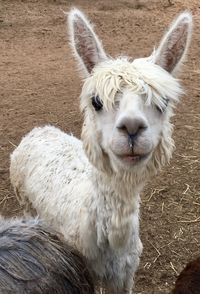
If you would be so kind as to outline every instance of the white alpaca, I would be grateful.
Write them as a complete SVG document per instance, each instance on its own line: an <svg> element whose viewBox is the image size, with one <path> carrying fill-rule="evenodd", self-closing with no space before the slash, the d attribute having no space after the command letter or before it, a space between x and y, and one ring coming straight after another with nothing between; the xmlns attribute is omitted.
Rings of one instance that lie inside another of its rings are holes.
<svg viewBox="0 0 200 294"><path fill-rule="evenodd" d="M77 248L81 253L85 255L96 277L104 286L108 293L131 293L134 273L137 269L142 249L142 244L139 237L139 215L140 193L149 177L154 175L170 159L174 146L172 138L172 127L170 120L173 108L182 91L178 81L173 75L179 67L187 50L191 34L192 20L191 15L185 12L180 15L171 26L157 50L149 57L131 61L126 58L112 59L106 55L99 40L85 16L78 9L73 9L69 14L69 26L73 51L85 76L81 97L81 109L84 115L84 121L82 133L82 141L51 126L36 128L26 135L11 156L11 180L17 194L24 203L27 197L38 214L63 233L67 241Z"/></svg>

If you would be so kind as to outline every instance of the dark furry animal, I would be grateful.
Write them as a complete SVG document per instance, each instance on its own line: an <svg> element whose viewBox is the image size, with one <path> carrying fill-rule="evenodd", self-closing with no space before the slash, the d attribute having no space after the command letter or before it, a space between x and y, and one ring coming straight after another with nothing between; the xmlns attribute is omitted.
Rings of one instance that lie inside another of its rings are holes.
<svg viewBox="0 0 200 294"><path fill-rule="evenodd" d="M71 294L90 294L94 293L94 288L92 279L86 265L84 258L75 250L62 241L58 235L38 219L30 218L32 219L12 219L10 220L0 219L0 294L54 294L62 294L66 293Z"/></svg>
<svg viewBox="0 0 200 294"><path fill-rule="evenodd" d="M172 293L173 294L200 294L200 257L188 263L186 267L183 270L178 277L176 281L175 287Z"/></svg>

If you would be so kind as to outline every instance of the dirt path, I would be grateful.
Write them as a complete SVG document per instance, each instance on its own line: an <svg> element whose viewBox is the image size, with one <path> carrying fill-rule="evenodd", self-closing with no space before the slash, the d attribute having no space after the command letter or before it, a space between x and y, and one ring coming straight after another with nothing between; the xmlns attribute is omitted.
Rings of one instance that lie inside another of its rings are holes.
<svg viewBox="0 0 200 294"><path fill-rule="evenodd" d="M200 202L200 182L199 178L200 160L200 88L199 84L200 80L200 5L198 0L184 1L173 0L174 5L168 6L168 0L152 1L142 1L139 8L133 0L72 1L60 0L39 1L0 0L0 50L1 54L0 63L0 152L0 211L5 215L13 215L20 214L20 210L9 182L9 154L20 141L21 137L34 127L48 123L56 125L68 132L72 132L76 135L80 136L81 118L79 111L78 100L81 84L69 46L67 45L66 24L62 9L67 11L71 5L80 7L87 13L96 25L96 31L102 39L106 50L112 55L123 53L130 56L137 57L150 54L154 46L160 39L166 26L177 13L185 9L189 9L194 13L195 29L188 62L184 68L182 77L187 93L178 106L174 120L175 126L175 132L174 136L177 148L171 163L148 187L142 196L141 215L141 235L144 246L144 251L136 281L135 293L151 294L156 293L169 293L177 273L181 270L185 263L195 256L200 254L200 236L199 232Z"/></svg>

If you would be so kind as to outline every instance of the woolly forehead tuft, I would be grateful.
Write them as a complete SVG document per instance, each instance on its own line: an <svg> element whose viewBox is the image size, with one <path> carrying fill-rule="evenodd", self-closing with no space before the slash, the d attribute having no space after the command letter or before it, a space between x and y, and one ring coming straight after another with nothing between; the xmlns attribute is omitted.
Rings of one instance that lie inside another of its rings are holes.
<svg viewBox="0 0 200 294"><path fill-rule="evenodd" d="M96 66L90 76L85 81L81 96L89 95L91 96L98 95L106 110L108 110L112 108L115 102L116 93L123 90L124 86L130 88L136 95L144 95L146 98L146 104L149 105L153 103L163 108L165 102L164 99L168 99L175 102L183 92L178 80L176 79L166 71L159 66L151 62L144 58L142 59L136 59L132 62L130 62L126 59L120 58L118 59L105 61Z"/></svg>

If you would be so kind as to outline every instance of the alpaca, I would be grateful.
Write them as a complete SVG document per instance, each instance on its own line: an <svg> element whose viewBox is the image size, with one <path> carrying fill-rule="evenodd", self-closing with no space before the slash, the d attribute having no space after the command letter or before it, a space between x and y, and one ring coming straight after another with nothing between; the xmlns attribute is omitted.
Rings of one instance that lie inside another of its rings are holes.
<svg viewBox="0 0 200 294"><path fill-rule="evenodd" d="M139 237L139 219L140 193L148 179L156 174L159 169L170 159L174 146L172 135L172 126L170 119L173 113L173 109L182 92L179 82L175 77L175 73L179 69L187 50L191 36L192 20L190 13L184 12L177 17L162 40L160 45L150 57L132 60L122 57L114 59L107 56L100 42L91 25L83 13L76 9L72 9L68 15L69 27L72 48L81 70L85 78L80 99L84 122L82 132L82 141L52 126L47 126L35 128L23 138L21 142L11 155L10 175L17 197L23 205L28 199L39 215L45 219L48 223L61 232L69 243L74 246L86 257L95 277L109 294L132 293L134 272L136 272L142 250L142 244Z"/></svg>
<svg viewBox="0 0 200 294"><path fill-rule="evenodd" d="M75 294L94 294L94 288L92 278L86 266L85 259L75 250L66 244L53 230L48 228L42 221L36 218L22 219L23 218L7 220L0 218L0 293L4 294L13 293L19 294L22 293L27 294L51 294L55 293L60 294L68 293Z"/></svg>
<svg viewBox="0 0 200 294"><path fill-rule="evenodd" d="M199 294L200 292L200 257L188 263L178 277L176 281L175 287L172 292L172 294Z"/></svg>

